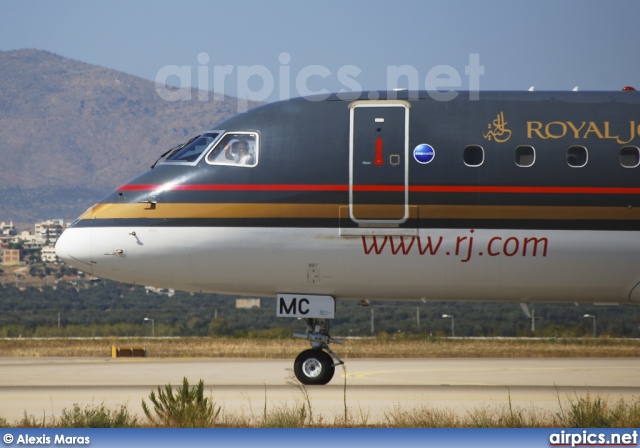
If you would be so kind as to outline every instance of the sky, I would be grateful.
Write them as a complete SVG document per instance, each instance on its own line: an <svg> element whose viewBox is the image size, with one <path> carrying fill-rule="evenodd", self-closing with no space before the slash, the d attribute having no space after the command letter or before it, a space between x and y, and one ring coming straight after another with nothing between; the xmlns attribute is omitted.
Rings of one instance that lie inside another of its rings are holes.
<svg viewBox="0 0 640 448"><path fill-rule="evenodd" d="M235 96L270 101L314 93L383 90L398 87L444 90L525 90L533 86L538 90L619 90L628 84L640 89L640 26L640 2L633 0L544 0L526 1L504 0L331 0L317 1L295 0L102 0L0 0L0 51L33 48L180 87L193 86Z"/></svg>

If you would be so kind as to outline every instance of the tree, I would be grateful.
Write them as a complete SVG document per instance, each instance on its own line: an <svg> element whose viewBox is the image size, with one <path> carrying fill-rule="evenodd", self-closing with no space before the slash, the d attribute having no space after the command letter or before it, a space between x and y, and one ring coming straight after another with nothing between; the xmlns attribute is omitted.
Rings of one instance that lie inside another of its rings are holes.
<svg viewBox="0 0 640 448"><path fill-rule="evenodd" d="M212 319L209 324L208 329L210 335L221 336L228 336L233 335L234 331L233 326L225 319L219 318L217 319Z"/></svg>

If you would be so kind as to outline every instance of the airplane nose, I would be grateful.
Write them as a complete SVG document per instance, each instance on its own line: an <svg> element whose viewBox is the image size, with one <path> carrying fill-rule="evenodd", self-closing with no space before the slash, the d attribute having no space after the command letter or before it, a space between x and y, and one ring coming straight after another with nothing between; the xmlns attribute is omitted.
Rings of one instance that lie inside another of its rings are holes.
<svg viewBox="0 0 640 448"><path fill-rule="evenodd" d="M58 239L55 246L56 256L66 263L76 268L85 272L92 273L93 269L92 256L92 252L91 229L87 228L67 228Z"/></svg>

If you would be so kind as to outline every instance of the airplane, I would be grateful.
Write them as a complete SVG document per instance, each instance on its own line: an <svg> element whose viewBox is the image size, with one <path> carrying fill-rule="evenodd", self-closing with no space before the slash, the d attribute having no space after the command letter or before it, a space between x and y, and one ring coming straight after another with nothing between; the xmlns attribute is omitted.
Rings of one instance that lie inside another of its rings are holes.
<svg viewBox="0 0 640 448"><path fill-rule="evenodd" d="M305 319L306 332L294 334L312 344L295 359L294 372L302 384L327 384L342 361L328 344L342 342L329 334L337 300L506 301L518 303L555 302L640 304L640 96L629 87L619 92L481 92L478 101L462 92L452 100L440 101L423 91L391 91L371 97L368 93L292 99L263 105L235 116L163 154L151 168L92 206L66 229L55 245L58 258L92 275L129 283L198 292L275 297L277 316Z"/></svg>

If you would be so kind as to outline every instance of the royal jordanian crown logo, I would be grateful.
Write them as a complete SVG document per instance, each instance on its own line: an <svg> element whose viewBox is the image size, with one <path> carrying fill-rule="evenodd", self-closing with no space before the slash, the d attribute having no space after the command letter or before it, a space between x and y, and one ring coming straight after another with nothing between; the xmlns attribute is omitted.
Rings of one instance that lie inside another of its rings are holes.
<svg viewBox="0 0 640 448"><path fill-rule="evenodd" d="M511 136L511 130L506 128L507 123L504 118L504 113L500 112L497 116L492 122L488 124L489 131L488 131L482 135L488 140L493 140L499 143L505 142L509 140Z"/></svg>

